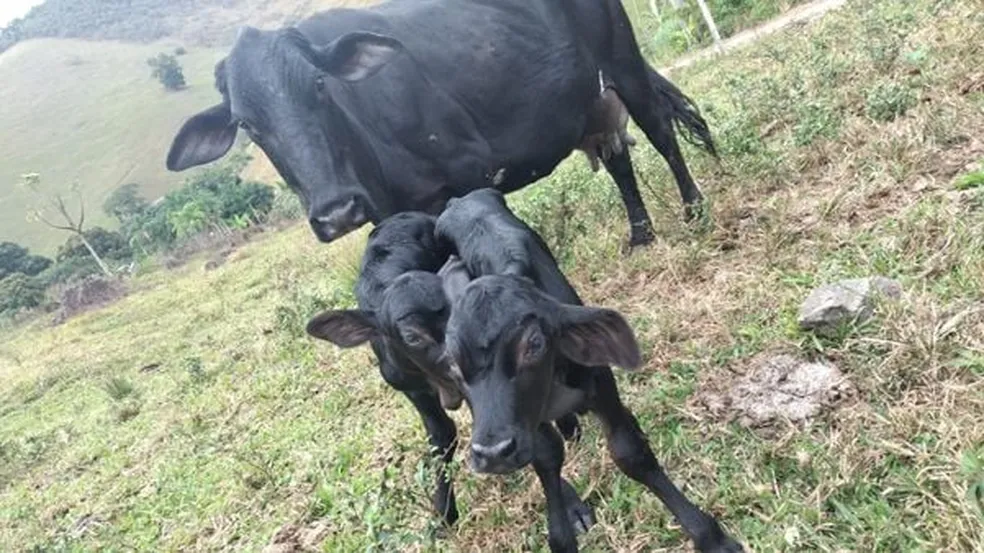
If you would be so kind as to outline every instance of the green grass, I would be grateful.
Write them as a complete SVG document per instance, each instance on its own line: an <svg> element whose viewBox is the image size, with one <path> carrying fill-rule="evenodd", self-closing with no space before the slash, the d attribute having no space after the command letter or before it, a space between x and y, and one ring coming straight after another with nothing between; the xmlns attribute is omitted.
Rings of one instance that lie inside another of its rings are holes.
<svg viewBox="0 0 984 553"><path fill-rule="evenodd" d="M673 78L705 108L725 157L720 165L688 149L688 162L712 204L712 217L704 226L682 226L678 194L663 161L649 147L638 146L634 156L658 235L655 244L628 257L620 253L627 229L615 187L575 155L549 179L510 198L510 203L542 230L586 301L619 309L629 318L643 345L645 368L618 376L621 388L667 471L696 502L713 512L754 551L982 551L984 470L984 190L957 183L981 157L978 138L984 128L984 95L962 92L984 53L978 37L984 18L974 1L856 1L813 26L781 33L741 53L698 63ZM546 551L544 504L531 471L504 478L482 478L462 468L455 477L463 520L441 540L428 507L431 475L423 430L409 403L384 384L365 349L344 352L304 337L303 324L317 309L353 305L351 289L367 229L330 247L321 247L301 224L246 245L215 271L203 272L200 263L142 275L121 302L49 329L44 318L5 330L0 343L0 550L260 550L288 525L325 528L318 547L325 551ZM809 427L753 431L711 416L698 401L702 389L725 384L762 354L779 351L830 360L850 376L857 393ZM579 540L584 551L680 551L683 536L657 499L615 471L595 422L588 422L584 443L569 449L565 473L596 508L599 524ZM872 323L821 341L796 329L796 309L813 285L876 273L898 278L907 292L900 303L882 305ZM906 88L917 101L889 120L870 116L868 99L883 82ZM456 413L462 440L468 440L468 415Z"/></svg>

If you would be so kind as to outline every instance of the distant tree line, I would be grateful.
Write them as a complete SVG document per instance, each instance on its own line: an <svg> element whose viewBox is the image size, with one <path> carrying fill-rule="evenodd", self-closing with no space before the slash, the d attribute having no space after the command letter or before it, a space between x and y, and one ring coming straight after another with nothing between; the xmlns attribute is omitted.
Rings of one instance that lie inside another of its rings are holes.
<svg viewBox="0 0 984 553"><path fill-rule="evenodd" d="M34 8L25 17L12 21L6 28L0 29L0 53L22 40L49 37L149 42L177 34L183 20L210 6L225 6L229 4L228 0L47 0Z"/></svg>
<svg viewBox="0 0 984 553"><path fill-rule="evenodd" d="M104 273L104 265L113 274L144 260L173 251L204 235L225 234L276 218L293 219L300 215L299 204L293 194L256 182L244 181L238 176L248 158L242 154L232 156L229 161L194 173L184 184L153 203L142 197L138 183L122 185L109 196L102 207L104 212L118 221L119 230L111 230L94 226L82 230L81 222L73 226L73 234L58 249L53 259L33 254L26 247L10 242L0 242L0 317L8 317L23 310L36 308L45 304L52 289L92 275ZM35 185L41 177L29 174ZM48 221L57 221L49 212L46 216ZM49 207L48 211L59 211Z"/></svg>

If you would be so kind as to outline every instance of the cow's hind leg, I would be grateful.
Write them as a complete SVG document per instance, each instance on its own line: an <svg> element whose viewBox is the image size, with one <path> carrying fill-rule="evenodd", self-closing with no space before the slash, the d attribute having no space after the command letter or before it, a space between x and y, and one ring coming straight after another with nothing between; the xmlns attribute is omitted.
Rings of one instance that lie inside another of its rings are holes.
<svg viewBox="0 0 984 553"><path fill-rule="evenodd" d="M652 144L666 161L674 175L685 209L685 215L689 221L699 214L703 201L703 196L693 180L681 151L675 132L671 113L668 106L661 106L655 93L649 85L649 79L635 77L629 80L630 84L619 83L619 93L630 112L634 121L638 124ZM649 68L644 68L644 77Z"/></svg>
<svg viewBox="0 0 984 553"><path fill-rule="evenodd" d="M610 1L611 28L616 30L612 38L612 47L603 69L611 78L618 94L628 110L631 117L643 131L649 140L665 159L674 175L689 219L698 214L703 198L692 178L679 148L673 122L678 122L697 138L701 146L716 155L715 147L705 122L689 99L678 89L649 66L643 58L631 29L631 24L622 6L618 2Z"/></svg>
<svg viewBox="0 0 984 553"><path fill-rule="evenodd" d="M654 233L651 219L647 211L639 190L628 148L626 147L622 152L603 159L604 166L616 183L627 211L630 227L630 247L645 245L651 243L654 238Z"/></svg>
<svg viewBox="0 0 984 553"><path fill-rule="evenodd" d="M435 450L435 456L439 462L436 487L433 499L434 508L440 514L447 525L452 525L459 519L453 487L447 468L455 453L457 436L456 428L454 423L443 409L436 394L429 390L416 390L404 392L418 411L423 421L431 445Z"/></svg>
<svg viewBox="0 0 984 553"><path fill-rule="evenodd" d="M633 479L641 483L658 496L676 518L685 532L694 542L697 549L705 553L734 553L743 551L742 546L723 531L715 518L699 509L678 489L661 468L652 452L642 431L633 415L621 402L611 370L598 368L595 379L596 391L592 409L601 419L610 455L620 470Z"/></svg>

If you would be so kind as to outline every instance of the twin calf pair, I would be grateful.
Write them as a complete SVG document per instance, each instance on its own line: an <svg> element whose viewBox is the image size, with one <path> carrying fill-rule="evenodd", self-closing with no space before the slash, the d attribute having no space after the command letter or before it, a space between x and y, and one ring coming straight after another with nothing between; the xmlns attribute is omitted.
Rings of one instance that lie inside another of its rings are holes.
<svg viewBox="0 0 984 553"><path fill-rule="evenodd" d="M601 422L609 451L619 469L657 494L701 552L738 552L743 548L723 531L716 520L690 502L661 469L632 413L622 403L609 364L631 369L641 365L638 343L624 318L614 310L584 306L541 238L509 210L501 191L481 189L449 202L439 218L416 212L401 213L384 220L371 232L356 292L360 309L324 312L310 320L308 334L346 348L370 343L386 381L409 398L421 415L432 445L437 449L445 466L451 460L456 446L456 427L444 409L458 409L464 400L472 412L471 467L477 472L505 474L532 464L546 495L550 551L577 552L576 534L593 524L593 513L561 474L565 445L554 424L571 440L581 433L576 415L593 412ZM452 485L442 467L434 497L435 507L449 525L459 516Z"/></svg>

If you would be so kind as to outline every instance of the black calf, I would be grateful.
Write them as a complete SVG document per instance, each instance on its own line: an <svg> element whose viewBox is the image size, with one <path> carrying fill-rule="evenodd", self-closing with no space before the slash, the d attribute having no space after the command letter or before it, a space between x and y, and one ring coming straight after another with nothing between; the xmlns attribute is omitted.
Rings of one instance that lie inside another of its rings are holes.
<svg viewBox="0 0 984 553"><path fill-rule="evenodd" d="M461 396L454 385L441 376L444 371L434 371L443 352L444 327L450 310L444 292L441 278L435 275L450 254L434 237L434 218L423 213L407 212L388 218L372 231L364 254L356 294L360 309L323 312L308 322L307 330L310 335L332 342L341 347L353 347L369 342L378 360L381 373L388 384L405 394L420 414L431 443L442 463L434 496L434 506L449 526L457 520L458 514L452 485L444 469L453 457L457 439L456 427L442 407L457 408L461 403Z"/></svg>
<svg viewBox="0 0 984 553"><path fill-rule="evenodd" d="M559 477L564 455L562 444L544 423L563 414L587 409L600 418L611 455L619 469L654 492L669 509L701 552L742 552L742 547L722 530L713 516L705 513L688 500L661 469L632 413L622 403L609 364L632 369L640 364L640 353L633 333L621 315L611 310L563 304L541 291L528 279L516 276L484 276L469 283L455 303L447 324L446 347L452 370L473 413L472 453L474 469L480 472L507 473L532 463L545 491L548 509L549 543L553 552L577 552L567 495ZM558 367L567 373L559 378Z"/></svg>
<svg viewBox="0 0 984 553"><path fill-rule="evenodd" d="M381 372L386 382L407 396L421 415L431 443L444 466L453 458L456 442L456 428L444 410L459 408L463 398L457 384L449 375L444 359L444 331L451 309L444 288L461 289L469 277L449 256L448 246L435 238L435 218L422 213L408 212L390 217L372 231L363 260L356 293L360 309L323 312L308 322L308 334L346 348L358 346L369 342L379 362ZM458 516L453 489L444 469L439 474L434 500L435 509L452 525Z"/></svg>

